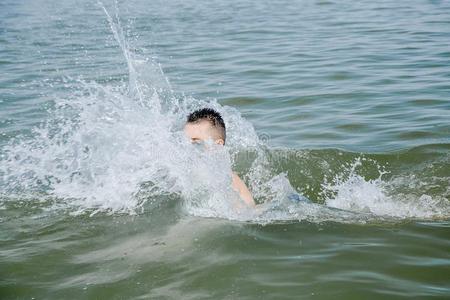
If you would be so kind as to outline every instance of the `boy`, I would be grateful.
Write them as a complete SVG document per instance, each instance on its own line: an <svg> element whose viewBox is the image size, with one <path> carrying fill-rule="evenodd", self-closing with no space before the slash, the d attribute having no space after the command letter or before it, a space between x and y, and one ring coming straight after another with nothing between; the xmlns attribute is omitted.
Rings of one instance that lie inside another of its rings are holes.
<svg viewBox="0 0 450 300"><path fill-rule="evenodd" d="M208 108L204 108L195 111L188 115L184 130L185 133L192 143L201 143L210 140L219 145L224 145L226 138L226 129L225 124L220 114L215 110ZM255 203L251 194L244 182L239 177L236 173L232 172L232 187L240 196L249 207L254 207Z"/></svg>

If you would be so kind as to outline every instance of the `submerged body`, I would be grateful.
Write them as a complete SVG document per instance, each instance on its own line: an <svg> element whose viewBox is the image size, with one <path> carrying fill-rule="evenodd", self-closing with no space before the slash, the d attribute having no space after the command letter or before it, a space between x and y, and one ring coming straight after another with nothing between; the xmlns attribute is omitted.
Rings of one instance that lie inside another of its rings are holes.
<svg viewBox="0 0 450 300"><path fill-rule="evenodd" d="M224 146L226 137L225 125L219 113L211 109L202 109L193 112L188 116L188 120L184 127L184 131L186 135L192 143L203 143L207 148L209 143ZM250 207L255 207L255 202L251 193L244 182L235 172L231 172L231 176L232 180L231 184L233 189L237 192L242 200Z"/></svg>

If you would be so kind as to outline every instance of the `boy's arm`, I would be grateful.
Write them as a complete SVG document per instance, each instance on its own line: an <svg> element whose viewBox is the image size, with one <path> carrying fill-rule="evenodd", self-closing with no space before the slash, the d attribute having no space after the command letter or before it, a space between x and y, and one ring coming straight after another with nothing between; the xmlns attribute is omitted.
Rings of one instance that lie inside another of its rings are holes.
<svg viewBox="0 0 450 300"><path fill-rule="evenodd" d="M237 191L242 199L243 199L245 203L251 207L255 207L255 203L253 198L250 192L245 184L239 177L236 173L232 172L232 183L233 189Z"/></svg>

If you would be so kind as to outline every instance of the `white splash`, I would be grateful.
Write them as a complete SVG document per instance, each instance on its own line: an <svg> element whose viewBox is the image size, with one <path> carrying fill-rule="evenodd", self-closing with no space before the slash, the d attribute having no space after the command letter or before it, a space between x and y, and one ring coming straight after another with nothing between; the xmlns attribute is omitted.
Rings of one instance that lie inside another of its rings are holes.
<svg viewBox="0 0 450 300"><path fill-rule="evenodd" d="M346 171L338 175L330 182L325 182L322 186L326 195L326 205L332 207L350 211L372 214L376 216L381 216L401 218L429 218L444 217L449 215L449 206L444 199L437 199L425 194L419 196L403 194L396 192L393 183L382 179L387 173L378 166L379 174L378 178L366 180L364 177L358 174L357 169L361 166L364 159L358 158Z"/></svg>
<svg viewBox="0 0 450 300"><path fill-rule="evenodd" d="M218 214L226 217L231 207L221 204L231 202L223 200L237 198L235 192L231 190L231 168L230 153L235 153L241 147L255 146L259 143L256 133L250 123L244 120L236 110L230 107L223 107L214 101L207 102L188 97L176 97L158 62L140 57L130 51L116 14L115 19L104 9L112 31L123 52L129 71L129 82L114 85L89 82L79 79L65 78L63 84L70 92L63 98L54 99L54 108L49 111L49 119L33 131L33 138L23 136L13 139L3 150L0 169L2 193L10 198L15 195L20 198L55 198L82 211L90 210L94 213L101 211L135 213L148 201L153 201L154 196L165 195L187 199L185 206L188 211L206 215ZM200 153L187 141L182 130L188 112L201 107L212 107L221 113L226 123L229 136L226 148L206 153Z"/></svg>
<svg viewBox="0 0 450 300"><path fill-rule="evenodd" d="M368 180L357 174L357 168L363 161L358 161L344 174L337 175L332 182L325 182L322 187L327 197L324 205L314 203L289 201L289 195L296 193L285 174L274 174L264 150L253 126L242 117L236 109L220 105L214 101L207 102L189 97L175 95L169 81L156 61L142 57L130 51L120 24L117 6L115 17L104 8L111 30L121 49L128 66L128 83L102 84L77 79L65 78L61 84L68 91L64 98L54 98L54 108L49 111L49 119L32 132L33 137L20 136L10 141L0 158L0 194L4 199L25 198L53 199L61 206L74 207L76 212L138 213L148 202L175 199L179 200L187 213L199 216L255 221L264 223L281 220L295 220L357 222L364 222L375 216L412 217L432 217L442 213L449 215L435 200L426 195L412 199L394 197L388 190L388 183L382 180L382 171L378 179ZM213 108L221 113L227 125L227 147L199 153L185 138L182 129L187 113L204 106ZM253 194L262 204L255 210L243 208L237 195L231 188L231 170L235 163L236 154L242 149L253 150L255 154L246 179Z"/></svg>

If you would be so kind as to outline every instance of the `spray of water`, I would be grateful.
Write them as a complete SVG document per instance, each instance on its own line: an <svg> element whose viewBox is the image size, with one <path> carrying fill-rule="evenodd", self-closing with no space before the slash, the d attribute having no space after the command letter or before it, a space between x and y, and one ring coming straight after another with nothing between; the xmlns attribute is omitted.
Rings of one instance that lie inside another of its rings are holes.
<svg viewBox="0 0 450 300"><path fill-rule="evenodd" d="M364 162L376 164L376 162L363 158L359 158L347 166L343 172L336 174L334 178L330 181L326 180L322 185L325 202L327 206L349 211L371 214L377 216L386 216L398 218L426 218L447 217L450 212L450 208L448 203L445 199L433 198L429 195L423 194L419 196L399 193L393 181L384 181L383 177L389 173L377 165L379 176L375 179L365 179L362 175L358 174L358 168L362 166Z"/></svg>
<svg viewBox="0 0 450 300"><path fill-rule="evenodd" d="M64 84L68 91L64 98L54 99L54 106L49 112L49 119L33 130L32 137L19 136L13 139L2 150L0 173L2 190L1 201L9 199L39 199L44 202L50 200L79 212L136 213L145 208L149 202L176 199L187 213L200 216L267 222L278 220L302 220L321 221L330 220L348 222L366 221L375 216L418 217L435 217L435 210L397 201L386 193L382 175L376 180L366 180L357 174L356 168L360 161L350 168L349 176L338 175L330 182L324 182L323 187L327 206L306 202L297 203L289 200L289 196L296 193L284 174L273 174L265 153L267 150L259 139L252 125L242 117L236 109L220 105L215 101L208 102L190 97L176 96L160 65L154 60L139 56L131 51L120 24L117 3L114 16L102 5L112 33L122 51L129 70L128 83L113 84L101 84L80 79L64 78ZM186 116L191 111L203 107L212 107L221 113L227 125L227 146L201 152L188 142L182 130ZM251 167L245 177L254 196L260 204L256 209L245 209L238 195L231 188L231 171L236 162L237 154L244 149L253 151ZM431 203L424 198L423 203Z"/></svg>
<svg viewBox="0 0 450 300"><path fill-rule="evenodd" d="M21 136L14 139L4 148L0 172L3 198L23 198L52 199L76 208L78 212L90 211L96 213L101 211L135 213L144 207L145 203L165 195L167 199L180 199L185 209L190 213L207 216L226 216L233 213L241 200L231 188L231 165L230 154L236 153L240 147L254 147L259 143L256 133L250 123L244 120L236 110L230 107L223 107L214 101L207 102L188 97L176 97L160 66L156 61L141 57L130 51L121 27L117 5L114 17L102 6L113 34L121 49L128 66L129 82L116 85L100 84L79 79L64 78L65 86L71 93L55 100L54 106L49 112L49 119L32 131L33 138ZM212 107L223 115L229 134L226 147L200 152L188 142L182 130L188 112L201 107Z"/></svg>

